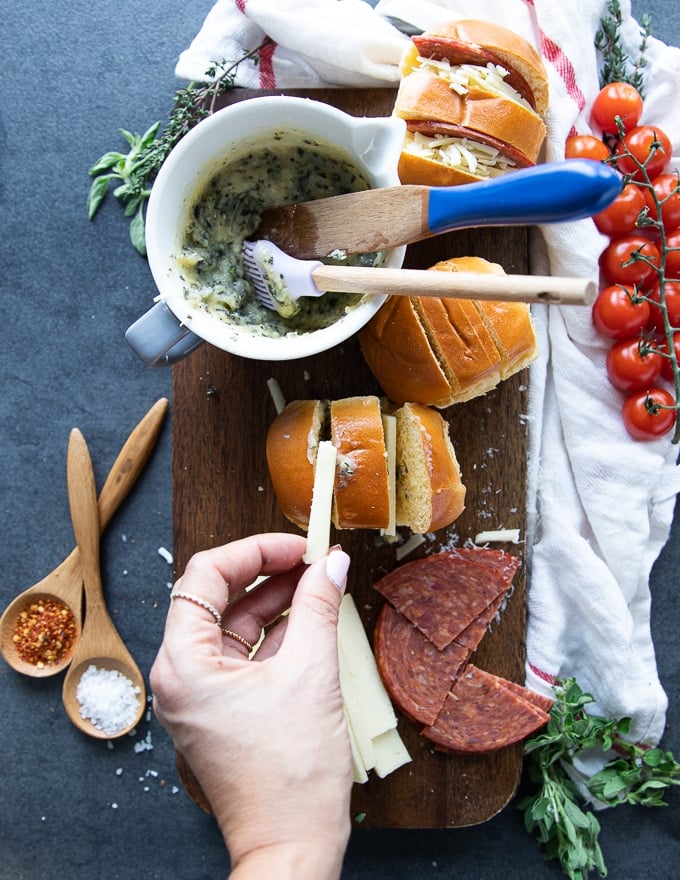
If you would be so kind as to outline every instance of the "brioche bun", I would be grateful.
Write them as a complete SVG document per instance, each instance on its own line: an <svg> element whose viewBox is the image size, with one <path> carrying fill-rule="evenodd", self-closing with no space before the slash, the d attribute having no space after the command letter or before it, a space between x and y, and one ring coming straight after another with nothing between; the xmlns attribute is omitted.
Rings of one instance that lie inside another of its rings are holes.
<svg viewBox="0 0 680 880"><path fill-rule="evenodd" d="M456 520L463 511L466 491L461 479L455 451L450 439L447 424L438 412L421 404L405 403L397 412L397 474L396 519L397 525L406 525L415 533L423 534L441 529Z"/></svg>
<svg viewBox="0 0 680 880"><path fill-rule="evenodd" d="M548 108L548 79L540 55L530 43L516 33L492 23L468 19L444 23L412 39L400 62L401 78L393 113L406 121L407 131L398 170L401 183L440 186L458 185L488 179L537 162L547 131L542 117Z"/></svg>
<svg viewBox="0 0 680 880"><path fill-rule="evenodd" d="M482 136L488 137L487 143L507 152L509 158L520 164L528 165L537 161L546 133L546 127L540 116L522 104L480 89L469 90L466 94L460 94L453 90L442 77L428 70L418 69L401 80L396 100L397 115L409 123L424 120L446 124L438 127L439 133L464 136L465 132L483 143ZM437 127L431 127L430 132L437 133Z"/></svg>
<svg viewBox="0 0 680 880"><path fill-rule="evenodd" d="M362 354L381 387L396 404L415 402L441 408L483 395L529 364L538 355L537 342L528 304L427 297L398 297L390 297L381 310L358 334ZM477 257L462 257L439 262L430 270L505 274L501 266ZM447 382L444 387L441 382L442 374Z"/></svg>
<svg viewBox="0 0 680 880"><path fill-rule="evenodd" d="M344 528L356 528L379 529L389 522L390 502L388 467L380 400L374 396L358 396L330 402L330 438L337 451L337 460L332 519L335 525Z"/></svg>
<svg viewBox="0 0 680 880"><path fill-rule="evenodd" d="M511 84L535 109L540 116L544 116L548 110L549 92L547 75L541 56L533 45L517 33L493 22L473 19L461 19L441 23L420 35L414 36L412 40L418 53L432 57L445 58L455 63L498 64L508 70Z"/></svg>
<svg viewBox="0 0 680 880"><path fill-rule="evenodd" d="M321 400L299 400L289 403L277 417L275 430L267 436L266 455L275 494L278 498L285 494L288 518L300 528L306 529L309 523L310 503L314 480L314 469L319 442L326 417L326 408Z"/></svg>
<svg viewBox="0 0 680 880"><path fill-rule="evenodd" d="M309 450L328 437L338 450L333 498L332 523L338 529L388 529L390 522L391 498L387 452L382 421L383 413L396 418L396 496L394 500L397 525L407 527L417 534L444 528L456 519L464 509L465 492L456 455L448 433L448 425L439 412L419 404L408 404L397 408L391 402L368 395L333 401L295 401L287 405L271 424L266 437L267 461L274 491L283 514L303 530L308 529L312 498L314 465L309 462L315 457ZM328 419L314 417L320 412L330 415Z"/></svg>

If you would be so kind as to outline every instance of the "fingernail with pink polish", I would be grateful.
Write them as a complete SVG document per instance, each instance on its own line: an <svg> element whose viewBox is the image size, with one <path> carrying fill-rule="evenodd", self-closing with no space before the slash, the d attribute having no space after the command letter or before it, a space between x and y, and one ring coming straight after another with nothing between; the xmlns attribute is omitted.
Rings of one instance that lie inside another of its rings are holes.
<svg viewBox="0 0 680 880"><path fill-rule="evenodd" d="M326 559L326 575L343 594L345 590L347 577L350 561L350 557L343 551L339 549L332 549Z"/></svg>

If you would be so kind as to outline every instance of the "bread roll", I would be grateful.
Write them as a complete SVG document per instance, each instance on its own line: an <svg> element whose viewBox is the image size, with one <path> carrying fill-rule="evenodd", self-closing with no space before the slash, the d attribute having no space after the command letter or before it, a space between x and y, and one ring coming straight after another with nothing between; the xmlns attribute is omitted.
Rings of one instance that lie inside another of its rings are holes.
<svg viewBox="0 0 680 880"><path fill-rule="evenodd" d="M410 129L432 135L436 134L467 137L505 153L508 160L517 165L528 165L537 161L546 133L545 123L531 108L503 95L490 93L480 88L469 88L463 95L452 89L445 79L428 69L416 69L413 73L401 80L396 101L397 115L408 122L444 123L444 125L424 125Z"/></svg>
<svg viewBox="0 0 680 880"><path fill-rule="evenodd" d="M395 296L389 298L368 324L359 333L360 348L368 364L388 398L400 404L409 401L427 402L439 408L445 408L453 402L451 383L444 371L430 342L430 337L418 314L416 297Z"/></svg>
<svg viewBox="0 0 680 880"><path fill-rule="evenodd" d="M330 438L337 451L337 462L333 501L333 522L336 527L376 529L385 528L389 520L390 497L386 448L382 420L380 400L374 396L359 396L330 402Z"/></svg>
<svg viewBox="0 0 680 880"><path fill-rule="evenodd" d="M443 528L455 520L464 508L465 490L455 452L448 433L448 425L439 412L419 404L408 404L397 409L391 402L368 395L333 401L295 401L287 405L271 424L266 439L267 461L274 491L283 514L303 530L308 526L312 498L315 450L321 440L330 439L337 448L337 460L332 519L336 529L386 529L390 522L390 488L387 457L382 421L382 412L396 416L396 522L419 534Z"/></svg>
<svg viewBox="0 0 680 880"><path fill-rule="evenodd" d="M548 107L548 80L541 58L533 46L516 33L492 23L473 20L460 20L442 24L419 36L414 36L400 63L401 79L393 113L407 122L407 132L398 168L401 183L446 186L485 180L537 162L547 129L542 118Z"/></svg>
<svg viewBox="0 0 680 880"><path fill-rule="evenodd" d="M388 309L387 320L380 312L358 333L362 354L381 387L395 403L415 402L442 408L483 395L529 364L539 353L528 304L425 297L397 297L388 299L383 309ZM437 271L457 271L504 274L502 267L480 258L465 257L442 261L430 268ZM432 377L441 378L442 373L446 379L446 389ZM410 307L402 302L410 299Z"/></svg>
<svg viewBox="0 0 680 880"><path fill-rule="evenodd" d="M451 442L447 424L438 412L420 404L407 403L397 411L397 483L396 516L397 525L406 525L415 533L423 534L439 530L456 520L463 511L466 491L461 479L454 448Z"/></svg>
<svg viewBox="0 0 680 880"><path fill-rule="evenodd" d="M540 55L534 46L517 33L493 22L473 19L460 19L445 22L431 28L426 32L412 38L416 50L422 55L445 58L453 63L498 64L507 69L509 82L542 117L547 112L549 100L549 89L546 71Z"/></svg>
<svg viewBox="0 0 680 880"><path fill-rule="evenodd" d="M324 433L324 426L327 419L327 408L325 402L318 400L297 400L287 405L277 417L268 434L266 444L266 457L275 495L280 502L285 497L287 518L305 531L308 526L314 479L314 469L319 441Z"/></svg>

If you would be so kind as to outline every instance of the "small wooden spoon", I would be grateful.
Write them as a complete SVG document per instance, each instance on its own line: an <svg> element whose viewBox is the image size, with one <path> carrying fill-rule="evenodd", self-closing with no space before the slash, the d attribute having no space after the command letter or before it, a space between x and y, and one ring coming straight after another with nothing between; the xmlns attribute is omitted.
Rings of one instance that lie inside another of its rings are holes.
<svg viewBox="0 0 680 880"><path fill-rule="evenodd" d="M145 684L142 674L117 631L106 607L100 568L100 527L95 482L90 455L82 433L75 427L71 432L68 445L67 476L69 500L73 526L81 562L86 604L86 613L82 631L63 684L62 697L67 714L74 725L83 732L96 738L107 739L124 735L137 725L145 708ZM113 670L125 677L136 691L137 705L133 716L117 729L102 729L97 725L97 720L82 716L77 691L82 676L91 665L98 670Z"/></svg>
<svg viewBox="0 0 680 880"><path fill-rule="evenodd" d="M21 658L13 641L17 617L36 600L59 599L69 607L74 615L80 633L82 610L82 574L79 550L75 547L67 558L56 568L33 586L20 593L7 607L0 618L0 654L13 669L28 676L39 678L51 676L61 672L71 661L73 652L64 655L59 662L39 667ZM100 527L103 531L139 476L155 444L168 408L167 398L161 398L151 408L130 434L114 463L104 484L98 502Z"/></svg>

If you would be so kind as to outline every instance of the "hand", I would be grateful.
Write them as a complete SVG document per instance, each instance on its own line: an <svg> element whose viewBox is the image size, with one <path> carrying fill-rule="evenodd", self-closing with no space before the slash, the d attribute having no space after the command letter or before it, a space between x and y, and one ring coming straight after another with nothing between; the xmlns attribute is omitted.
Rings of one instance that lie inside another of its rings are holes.
<svg viewBox="0 0 680 880"><path fill-rule="evenodd" d="M351 752L339 684L337 645L337 620L349 559L343 551L333 548L327 558L307 567L301 562L307 541L299 535L270 534L251 537L194 555L173 589L200 597L222 616L221 626L256 644L264 627L275 621L251 661L247 647L222 633L212 612L190 600L172 601L162 644L150 674L155 712L197 777L223 833L230 853L233 877L338 878L349 835L349 801L352 782ZM269 578L250 592L242 592L262 574Z"/></svg>

